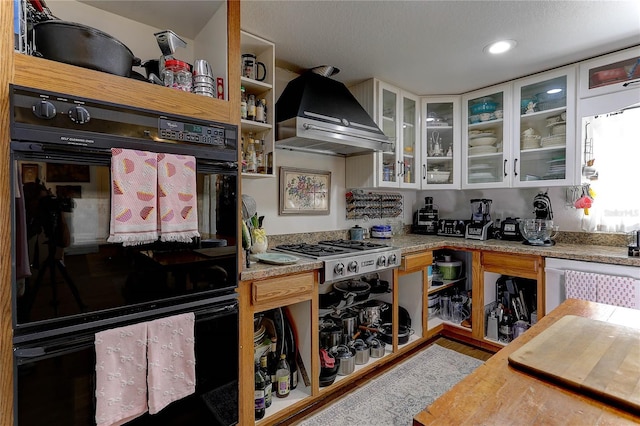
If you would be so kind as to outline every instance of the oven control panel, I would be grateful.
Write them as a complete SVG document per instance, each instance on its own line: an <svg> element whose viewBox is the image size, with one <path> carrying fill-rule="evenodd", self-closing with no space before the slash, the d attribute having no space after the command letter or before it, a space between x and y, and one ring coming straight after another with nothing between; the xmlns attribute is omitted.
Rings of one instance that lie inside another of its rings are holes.
<svg viewBox="0 0 640 426"><path fill-rule="evenodd" d="M324 261L324 267L321 282L326 283L358 277L358 276L399 267L401 262L401 249L390 249L388 250L345 256L341 258L333 259Z"/></svg>

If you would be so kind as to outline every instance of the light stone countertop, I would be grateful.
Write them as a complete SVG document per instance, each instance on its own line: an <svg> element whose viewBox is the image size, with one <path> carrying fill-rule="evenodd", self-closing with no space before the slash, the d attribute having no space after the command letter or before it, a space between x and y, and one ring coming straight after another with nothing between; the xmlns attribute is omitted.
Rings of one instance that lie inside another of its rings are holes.
<svg viewBox="0 0 640 426"><path fill-rule="evenodd" d="M548 247L538 247L526 245L521 242L497 240L493 239L484 241L461 238L412 234L407 234L393 239L373 240L402 249L402 254L442 248L495 251L496 252L516 253L584 261L640 267L640 257L628 257L627 247L583 244L558 243L554 246ZM241 280L247 281L311 271L323 267L323 261L301 257L297 263L290 265L271 265L253 261L249 269L244 269L241 274Z"/></svg>

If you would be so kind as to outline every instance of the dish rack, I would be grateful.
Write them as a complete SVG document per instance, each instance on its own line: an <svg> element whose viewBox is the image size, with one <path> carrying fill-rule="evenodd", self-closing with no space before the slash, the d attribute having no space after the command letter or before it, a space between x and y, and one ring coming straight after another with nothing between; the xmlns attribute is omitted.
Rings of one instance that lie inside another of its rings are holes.
<svg viewBox="0 0 640 426"><path fill-rule="evenodd" d="M403 210L403 196L399 193L382 193L366 192L362 190L355 189L346 192L346 219L388 218L393 218L402 214Z"/></svg>

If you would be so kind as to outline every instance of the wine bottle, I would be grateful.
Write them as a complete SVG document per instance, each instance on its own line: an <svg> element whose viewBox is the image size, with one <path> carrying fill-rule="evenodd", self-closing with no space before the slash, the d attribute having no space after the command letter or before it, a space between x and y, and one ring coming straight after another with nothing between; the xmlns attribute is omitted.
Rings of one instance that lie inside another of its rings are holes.
<svg viewBox="0 0 640 426"><path fill-rule="evenodd" d="M271 377L268 371L268 366L267 355L263 354L260 358L260 363L261 371L263 374L265 381L265 407L268 408L272 405L272 382Z"/></svg>
<svg viewBox="0 0 640 426"><path fill-rule="evenodd" d="M276 397L283 398L288 396L290 392L290 379L291 373L289 365L286 358L286 354L281 354L280 359L278 363L276 373L277 390Z"/></svg>
<svg viewBox="0 0 640 426"><path fill-rule="evenodd" d="M279 359L277 352L277 336L272 336L271 339L271 345L270 350L268 354L268 373L271 377L272 387L273 393L277 392L277 385L276 374L277 366Z"/></svg>
<svg viewBox="0 0 640 426"><path fill-rule="evenodd" d="M263 418L265 414L266 410L265 401L265 381L259 365L255 363L255 389L254 393L255 405L255 419L258 420Z"/></svg>

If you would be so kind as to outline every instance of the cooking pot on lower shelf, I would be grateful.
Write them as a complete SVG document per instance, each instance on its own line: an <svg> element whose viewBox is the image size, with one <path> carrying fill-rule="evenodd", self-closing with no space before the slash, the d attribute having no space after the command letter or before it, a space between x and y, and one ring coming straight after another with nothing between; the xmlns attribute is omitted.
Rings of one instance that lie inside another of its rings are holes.
<svg viewBox="0 0 640 426"><path fill-rule="evenodd" d="M355 351L355 365L363 365L369 362L370 352L369 346L361 339L357 339L351 342L351 346Z"/></svg>
<svg viewBox="0 0 640 426"><path fill-rule="evenodd" d="M359 312L360 323L367 324L371 326L375 326L382 322L382 312L386 310L389 305L384 302L373 300L371 300L362 305Z"/></svg>
<svg viewBox="0 0 640 426"><path fill-rule="evenodd" d="M331 348L335 346L339 345L343 343L343 332L342 327L335 325L331 325L325 327L320 330L320 343L321 347L327 348Z"/></svg>
<svg viewBox="0 0 640 426"><path fill-rule="evenodd" d="M352 349L345 345L338 345L330 349L331 354L339 363L337 374L340 375L345 376L352 373L355 369L355 353Z"/></svg>
<svg viewBox="0 0 640 426"><path fill-rule="evenodd" d="M391 344L393 343L392 323L385 323L380 325L379 329L381 340L386 343ZM415 332L409 327L405 325L399 325L398 332L398 344L405 344L409 341L409 336Z"/></svg>
<svg viewBox="0 0 640 426"><path fill-rule="evenodd" d="M348 294L352 292L355 301L362 301L367 299L370 293L371 286L367 283L363 281L357 280L350 280L346 281L341 281L333 284L334 290L345 298L347 298Z"/></svg>
<svg viewBox="0 0 640 426"><path fill-rule="evenodd" d="M58 20L49 20L34 24L35 55L56 61L126 77L130 76L133 66L140 65L140 59L135 57L131 50L118 40L111 36L97 29L77 23Z"/></svg>

